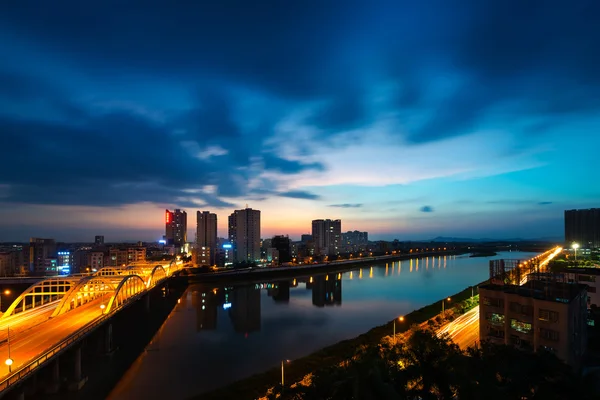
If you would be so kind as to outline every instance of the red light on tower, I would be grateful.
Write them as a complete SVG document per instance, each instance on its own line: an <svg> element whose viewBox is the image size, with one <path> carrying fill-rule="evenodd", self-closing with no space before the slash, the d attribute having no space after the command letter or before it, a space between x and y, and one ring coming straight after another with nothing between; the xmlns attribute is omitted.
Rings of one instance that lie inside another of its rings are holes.
<svg viewBox="0 0 600 400"><path fill-rule="evenodd" d="M169 214L171 214L167 209L165 217L166 221L167 224L171 222L171 215Z"/></svg>

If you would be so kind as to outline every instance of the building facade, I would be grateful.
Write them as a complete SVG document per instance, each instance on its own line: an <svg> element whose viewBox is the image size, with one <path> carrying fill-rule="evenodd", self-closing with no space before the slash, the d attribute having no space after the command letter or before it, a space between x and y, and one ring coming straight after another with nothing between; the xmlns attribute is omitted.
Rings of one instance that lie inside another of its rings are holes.
<svg viewBox="0 0 600 400"><path fill-rule="evenodd" d="M95 238L94 244L97 246L101 246L104 245L104 236L102 235L96 235Z"/></svg>
<svg viewBox="0 0 600 400"><path fill-rule="evenodd" d="M195 265L200 266L210 266L214 265L211 260L211 254L214 259L214 250L209 247L203 246L197 246L195 253Z"/></svg>
<svg viewBox="0 0 600 400"><path fill-rule="evenodd" d="M141 262L146 260L146 249L143 247L133 247L129 248L111 248L109 251L109 255L108 262L107 266L115 266L121 267L126 266L134 262Z"/></svg>
<svg viewBox="0 0 600 400"><path fill-rule="evenodd" d="M594 208L588 209L565 210L564 214L565 230L565 239L568 247L574 242L579 244L583 248L587 248L596 249L600 248L600 208Z"/></svg>
<svg viewBox="0 0 600 400"><path fill-rule="evenodd" d="M198 265L209 265L211 266L216 264L217 238L217 215L208 211L197 211L197 218L196 247L197 251L203 248L209 248L209 261Z"/></svg>
<svg viewBox="0 0 600 400"><path fill-rule="evenodd" d="M15 268L13 254L9 252L0 252L0 276L13 276Z"/></svg>
<svg viewBox="0 0 600 400"><path fill-rule="evenodd" d="M338 255L341 251L342 244L341 227L341 220L320 219L312 221L312 232L315 248L315 254L325 256Z"/></svg>
<svg viewBox="0 0 600 400"><path fill-rule="evenodd" d="M178 209L171 211L167 209L165 212L165 238L168 245L173 245L177 247L183 247L187 240L187 213Z"/></svg>
<svg viewBox="0 0 600 400"><path fill-rule="evenodd" d="M584 285L550 281L532 280L521 286L510 285L487 284L479 287L480 299L480 340L488 340L493 343L511 345L525 350L536 351L542 348L553 353L567 364L577 368L586 349L587 343L587 293Z"/></svg>
<svg viewBox="0 0 600 400"><path fill-rule="evenodd" d="M105 266L105 255L104 251L92 251L88 253L88 266L86 266L84 270L81 270L81 272L94 272L99 270ZM106 265L108 265L108 261L107 263Z"/></svg>
<svg viewBox="0 0 600 400"><path fill-rule="evenodd" d="M46 259L52 258L56 258L56 244L54 240L55 239L32 238L30 239L29 264L29 270L31 275L41 276L46 275Z"/></svg>
<svg viewBox="0 0 600 400"><path fill-rule="evenodd" d="M368 241L368 232L363 232L355 230L356 231L349 231L343 234L342 233L342 238L344 246L344 250L352 252L357 251L364 251L367 249Z"/></svg>
<svg viewBox="0 0 600 400"><path fill-rule="evenodd" d="M290 238L287 236L279 235L273 237L271 241L271 246L278 251L278 263L287 263L292 261L292 244Z"/></svg>
<svg viewBox="0 0 600 400"><path fill-rule="evenodd" d="M259 262L261 259L260 220L260 211L248 208L241 210L235 210L229 217L229 240L233 247L233 263L246 262Z"/></svg>

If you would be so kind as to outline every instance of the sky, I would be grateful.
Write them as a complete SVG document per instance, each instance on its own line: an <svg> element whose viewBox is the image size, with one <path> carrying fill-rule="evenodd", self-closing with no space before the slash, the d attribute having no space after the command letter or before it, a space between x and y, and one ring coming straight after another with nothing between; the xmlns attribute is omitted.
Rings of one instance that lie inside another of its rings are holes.
<svg viewBox="0 0 600 400"><path fill-rule="evenodd" d="M182 208L188 212L189 239L193 241L197 209L217 213L220 236L226 236L227 215L247 206L261 210L262 236L310 233L312 218L342 219L342 230L368 231L371 239L419 240L442 236L481 238L534 238L563 236L564 209L599 207L598 152L600 145L600 1L451 0L403 1L355 0L249 1L21 1L4 4L0 13L0 241L24 241L33 236L68 241L93 241L93 235L104 234L107 241L156 240L164 235L164 209Z"/></svg>

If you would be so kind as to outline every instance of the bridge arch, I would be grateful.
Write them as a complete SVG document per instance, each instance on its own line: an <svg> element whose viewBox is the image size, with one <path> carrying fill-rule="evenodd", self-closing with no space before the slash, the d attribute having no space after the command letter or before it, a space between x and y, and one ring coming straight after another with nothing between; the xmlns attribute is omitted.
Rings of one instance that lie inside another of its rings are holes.
<svg viewBox="0 0 600 400"><path fill-rule="evenodd" d="M104 267L93 274L96 276L112 276L121 275L123 271L123 268L113 267Z"/></svg>
<svg viewBox="0 0 600 400"><path fill-rule="evenodd" d="M65 313L99 297L110 296L114 293L119 284L123 278L120 274L119 276L89 276L82 279L61 299L61 301L54 311L51 318Z"/></svg>
<svg viewBox="0 0 600 400"><path fill-rule="evenodd" d="M27 289L16 299L13 302L2 316L0 320L6 318L19 312L23 312L29 309L43 305L62 298L78 284L83 278L79 276L67 276L63 277L54 277L45 279L32 285Z"/></svg>
<svg viewBox="0 0 600 400"><path fill-rule="evenodd" d="M105 314L107 314L114 310L118 309L133 299L137 298L138 295L146 290L146 284L140 276L136 275L128 275L123 278L114 291L114 293L103 312Z"/></svg>
<svg viewBox="0 0 600 400"><path fill-rule="evenodd" d="M167 274L165 270L162 265L157 265L153 268L152 272L149 275L147 282L147 287L149 288L154 286L162 280L167 278Z"/></svg>

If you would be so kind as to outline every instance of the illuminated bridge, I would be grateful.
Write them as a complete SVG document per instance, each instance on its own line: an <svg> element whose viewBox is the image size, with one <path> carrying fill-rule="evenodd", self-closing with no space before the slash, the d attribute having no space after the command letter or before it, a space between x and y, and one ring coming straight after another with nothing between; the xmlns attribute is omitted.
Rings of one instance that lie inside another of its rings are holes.
<svg viewBox="0 0 600 400"><path fill-rule="evenodd" d="M24 382L42 367L55 361L58 370L58 356L70 349L75 349L75 385L79 387L86 381L81 375L81 353L79 341L104 325L109 327L107 334L111 336L110 318L122 309L144 297L149 308L149 291L165 282L185 266L182 261L173 260L169 262L137 262L125 267L105 267L92 274L84 274L47 278L34 283L17 298L0 318L0 361L6 365L6 369L0 368L0 397ZM24 396L21 388L16 393ZM57 370L55 376L59 378Z"/></svg>

